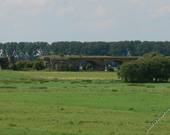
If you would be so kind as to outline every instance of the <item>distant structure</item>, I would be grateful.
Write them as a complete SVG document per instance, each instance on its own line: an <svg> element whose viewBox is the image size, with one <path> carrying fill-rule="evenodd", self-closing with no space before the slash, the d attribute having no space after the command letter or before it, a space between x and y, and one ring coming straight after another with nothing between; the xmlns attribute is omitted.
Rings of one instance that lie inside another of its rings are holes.
<svg viewBox="0 0 170 135"><path fill-rule="evenodd" d="M3 69L9 69L10 62L11 62L10 58L6 57L0 57L0 70Z"/></svg>
<svg viewBox="0 0 170 135"><path fill-rule="evenodd" d="M36 52L35 56L38 57L42 55L42 51L43 50L40 49L36 50Z"/></svg>
<svg viewBox="0 0 170 135"><path fill-rule="evenodd" d="M127 50L127 56L130 57L132 56L129 50Z"/></svg>
<svg viewBox="0 0 170 135"><path fill-rule="evenodd" d="M0 57L3 57L3 49L0 49Z"/></svg>
<svg viewBox="0 0 170 135"><path fill-rule="evenodd" d="M10 58L11 57L6 57L5 58L3 49L0 49L0 70L3 69L9 69L10 63L12 63L12 57Z"/></svg>
<svg viewBox="0 0 170 135"><path fill-rule="evenodd" d="M45 67L51 70L54 70L61 71L65 70L65 67L72 68L73 68L78 71L87 70L104 71L108 71L113 68L118 67L123 63L126 62L134 60L136 60L140 57L126 56L113 56L115 57L109 56L59 56L53 55L51 56L41 56L40 59L43 60L44 64Z"/></svg>

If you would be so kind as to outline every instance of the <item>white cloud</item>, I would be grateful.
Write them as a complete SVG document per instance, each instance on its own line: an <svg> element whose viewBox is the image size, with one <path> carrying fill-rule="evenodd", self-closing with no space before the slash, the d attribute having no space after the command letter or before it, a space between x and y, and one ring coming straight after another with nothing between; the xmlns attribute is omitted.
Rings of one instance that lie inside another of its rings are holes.
<svg viewBox="0 0 170 135"><path fill-rule="evenodd" d="M111 28L113 25L113 21L111 20L101 20L103 21L99 21L96 23L96 27L100 28L105 29Z"/></svg>
<svg viewBox="0 0 170 135"><path fill-rule="evenodd" d="M1 7L5 7L6 9L6 7L13 8L30 8L34 9L39 8L45 6L48 2L48 0L1 0L0 3L1 1ZM52 0L49 0L50 1Z"/></svg>
<svg viewBox="0 0 170 135"><path fill-rule="evenodd" d="M155 10L154 15L156 17L169 16L170 16L170 5L166 5L162 6Z"/></svg>
<svg viewBox="0 0 170 135"><path fill-rule="evenodd" d="M102 16L100 17L104 16L108 16L110 14L108 10L103 6L102 5L98 5L96 8L96 15L98 16Z"/></svg>
<svg viewBox="0 0 170 135"><path fill-rule="evenodd" d="M72 14L76 13L75 12L75 8L73 7L62 7L64 8L60 8L56 9L56 15L59 16L64 16Z"/></svg>
<svg viewBox="0 0 170 135"><path fill-rule="evenodd" d="M130 0L128 1L132 4L139 5L145 3L145 0Z"/></svg>

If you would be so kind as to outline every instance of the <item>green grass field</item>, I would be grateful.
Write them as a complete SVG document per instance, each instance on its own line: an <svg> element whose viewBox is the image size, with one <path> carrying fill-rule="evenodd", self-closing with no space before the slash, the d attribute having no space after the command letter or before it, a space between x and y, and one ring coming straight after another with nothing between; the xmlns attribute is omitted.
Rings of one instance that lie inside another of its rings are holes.
<svg viewBox="0 0 170 135"><path fill-rule="evenodd" d="M146 131L154 120L160 117L162 113L170 107L170 83L154 84L129 84L121 82L117 77L116 73L104 72L24 72L2 71L0 73L0 135L145 135ZM164 117L162 121L149 132L149 135L170 135L170 113Z"/></svg>

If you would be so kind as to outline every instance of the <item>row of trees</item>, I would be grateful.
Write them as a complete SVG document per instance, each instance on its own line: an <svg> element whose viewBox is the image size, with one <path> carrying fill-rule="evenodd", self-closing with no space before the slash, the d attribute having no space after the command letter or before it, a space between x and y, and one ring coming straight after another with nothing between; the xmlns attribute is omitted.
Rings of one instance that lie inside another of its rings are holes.
<svg viewBox="0 0 170 135"><path fill-rule="evenodd" d="M170 78L170 58L169 58L157 53L152 53L144 55L144 57L138 60L129 62L124 64L120 67L119 73L118 73L120 78L126 82L133 82L137 83L150 82L168 82L168 81Z"/></svg>
<svg viewBox="0 0 170 135"><path fill-rule="evenodd" d="M146 41L142 42L143 41L123 41L119 42L55 42L50 44L46 42L20 42L18 43L16 42L0 43L0 56L15 56L17 59L22 60L33 60L37 58L38 56L43 55L47 55L51 54L58 55L93 55L91 56L97 55L118 56L125 56L129 55L136 56L141 56L146 53L155 51L165 55L170 55L170 42L154 42L150 41L150 42Z"/></svg>

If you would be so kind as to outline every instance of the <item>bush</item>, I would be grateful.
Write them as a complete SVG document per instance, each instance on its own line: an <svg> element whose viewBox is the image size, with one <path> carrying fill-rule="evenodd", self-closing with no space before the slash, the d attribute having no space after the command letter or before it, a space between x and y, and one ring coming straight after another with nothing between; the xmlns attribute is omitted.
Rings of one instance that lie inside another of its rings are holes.
<svg viewBox="0 0 170 135"><path fill-rule="evenodd" d="M21 71L34 70L43 70L45 68L44 65L43 61L38 60L36 61L19 61L14 64L12 68L15 70Z"/></svg>
<svg viewBox="0 0 170 135"><path fill-rule="evenodd" d="M144 57L138 60L126 63L125 63L121 66L119 71L118 74L120 78L126 82L166 82L169 80L170 76L170 59L157 53L149 53L151 54L144 55Z"/></svg>
<svg viewBox="0 0 170 135"><path fill-rule="evenodd" d="M78 71L78 66L77 65L73 63L68 63L70 64L65 64L61 65L60 69L62 70L60 71Z"/></svg>
<svg viewBox="0 0 170 135"><path fill-rule="evenodd" d="M29 61L19 61L17 62L16 62L14 66L13 65L14 70L22 70L20 71L24 70L28 70L32 69L33 65L33 62Z"/></svg>
<svg viewBox="0 0 170 135"><path fill-rule="evenodd" d="M43 61L39 60L38 60L34 62L33 67L34 70L41 70L45 69L45 67Z"/></svg>
<svg viewBox="0 0 170 135"><path fill-rule="evenodd" d="M94 69L93 64L89 63L88 63L83 66L83 70L88 71L93 71Z"/></svg>

